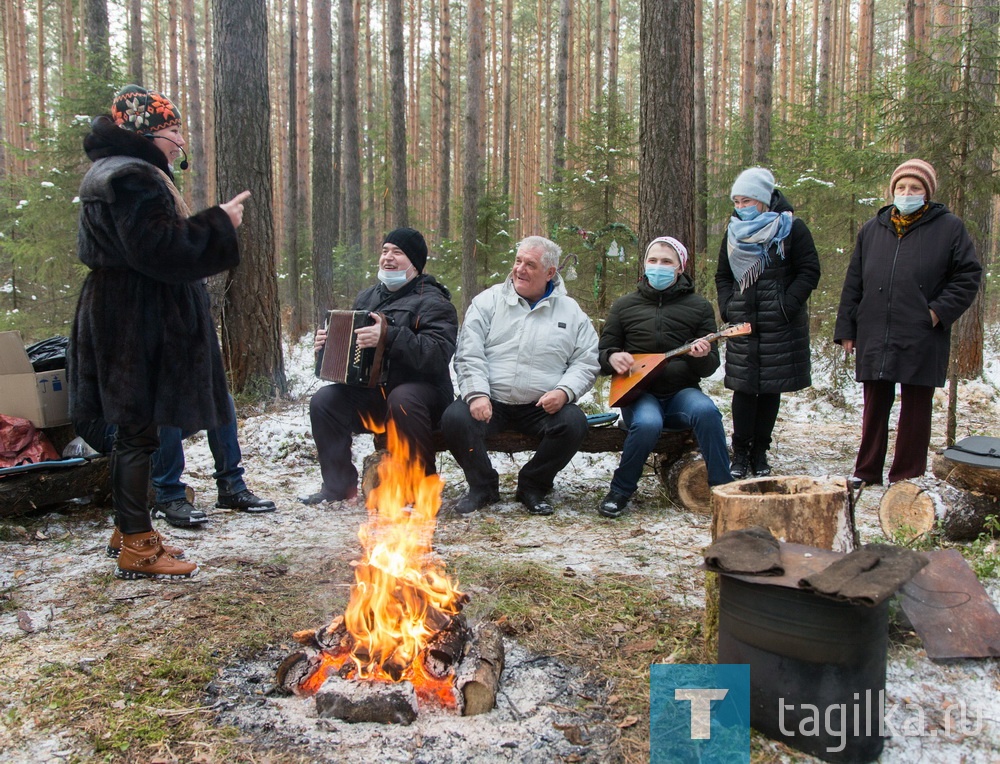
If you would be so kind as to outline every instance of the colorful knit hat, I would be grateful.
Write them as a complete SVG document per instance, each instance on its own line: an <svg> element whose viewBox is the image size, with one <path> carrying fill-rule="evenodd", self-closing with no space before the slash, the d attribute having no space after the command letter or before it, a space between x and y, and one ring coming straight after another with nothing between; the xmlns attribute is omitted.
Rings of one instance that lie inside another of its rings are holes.
<svg viewBox="0 0 1000 764"><path fill-rule="evenodd" d="M675 238L668 236L663 236L653 239L647 246L644 255L644 262L650 250L654 245L661 244L666 244L675 250L679 257L681 267L681 271L685 271L689 257L688 252L685 246Z"/></svg>
<svg viewBox="0 0 1000 764"><path fill-rule="evenodd" d="M936 191L937 183L936 171L930 163L917 158L913 158L902 163L893 171L889 186L889 197L892 198L895 192L895 187L898 180L904 177L914 177L923 184L926 193L925 200L929 201Z"/></svg>
<svg viewBox="0 0 1000 764"><path fill-rule="evenodd" d="M114 97L112 104L112 115L117 125L124 129L142 134L151 133L181 124L180 112L170 100L155 91L148 91L141 86L130 84L120 89Z"/></svg>

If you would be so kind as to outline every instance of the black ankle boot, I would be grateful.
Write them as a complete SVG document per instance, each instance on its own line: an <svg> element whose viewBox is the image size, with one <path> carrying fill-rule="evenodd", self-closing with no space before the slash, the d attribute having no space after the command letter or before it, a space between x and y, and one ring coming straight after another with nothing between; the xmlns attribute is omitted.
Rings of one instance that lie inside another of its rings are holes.
<svg viewBox="0 0 1000 764"><path fill-rule="evenodd" d="M750 473L750 451L740 448L734 448L730 471L731 477L735 480L740 480L746 478Z"/></svg>
<svg viewBox="0 0 1000 764"><path fill-rule="evenodd" d="M772 470L767 460L767 449L756 449L751 452L750 461L753 473L757 477L763 477L771 475Z"/></svg>

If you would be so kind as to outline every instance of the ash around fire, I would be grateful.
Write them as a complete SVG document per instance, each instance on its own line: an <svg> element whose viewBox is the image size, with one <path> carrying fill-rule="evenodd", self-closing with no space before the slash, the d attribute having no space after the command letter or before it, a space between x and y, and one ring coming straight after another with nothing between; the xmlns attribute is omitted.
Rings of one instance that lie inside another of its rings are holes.
<svg viewBox="0 0 1000 764"><path fill-rule="evenodd" d="M219 712L218 723L236 726L257 746L308 756L314 762L370 763L376 761L442 764L505 762L621 762L616 742L620 732L607 713L605 703L610 691L607 681L546 656L531 655L515 643L505 639L506 661L496 708L483 715L463 717L447 711L421 707L417 720L408 726L370 723L355 724L318 717L314 699L280 695L275 685L275 670L288 652L278 646L255 659L226 667L208 687L209 702Z"/></svg>

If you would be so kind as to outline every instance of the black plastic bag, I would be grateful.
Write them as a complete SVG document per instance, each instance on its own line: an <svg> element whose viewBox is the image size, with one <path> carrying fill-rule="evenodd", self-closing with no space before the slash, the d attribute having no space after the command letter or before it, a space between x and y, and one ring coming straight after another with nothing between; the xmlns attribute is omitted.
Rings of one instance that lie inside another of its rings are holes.
<svg viewBox="0 0 1000 764"><path fill-rule="evenodd" d="M29 359L35 372L40 372L65 368L69 337L61 336L56 336L32 344L25 349Z"/></svg>

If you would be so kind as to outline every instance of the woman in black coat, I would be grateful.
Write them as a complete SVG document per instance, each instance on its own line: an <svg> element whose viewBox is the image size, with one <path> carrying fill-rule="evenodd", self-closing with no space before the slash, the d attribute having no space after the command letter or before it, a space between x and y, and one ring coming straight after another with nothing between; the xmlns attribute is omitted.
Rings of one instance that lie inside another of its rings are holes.
<svg viewBox="0 0 1000 764"><path fill-rule="evenodd" d="M725 386L733 391L732 478L770 475L767 456L783 392L801 390L811 384L808 298L820 279L820 263L810 231L802 220L793 216L793 208L775 187L772 173L764 168L749 168L739 175L731 190L734 210L719 252L716 280L720 313L726 323L751 323L752 334L729 339L726 350Z"/></svg>
<svg viewBox="0 0 1000 764"><path fill-rule="evenodd" d="M242 221L244 192L225 203L191 215L173 182L172 163L182 152L181 118L175 106L161 95L130 84L115 94L110 115L96 117L83 145L93 164L81 182L78 256L90 270L82 287L72 329L68 365L71 416L76 422L102 419L118 427L112 460L111 481L117 528L123 536L116 574L119 578L188 577L198 571L195 565L174 558L153 530L147 504L151 454L158 448L157 425L169 425L188 430L210 429L229 421L229 395L204 279L240 263L236 229Z"/></svg>
<svg viewBox="0 0 1000 764"><path fill-rule="evenodd" d="M842 345L848 355L856 350L856 379L864 385L864 407L861 442L853 475L857 483L881 484L888 445L888 424L897 382L900 386L901 405L894 457L888 477L890 483L923 475L926 469L934 388L944 386L949 361L950 327L972 303L978 291L982 270L965 224L942 204L930 201L938 183L933 165L919 159L911 159L898 166L891 176L889 194L894 200L861 228L845 279L833 340Z"/></svg>

